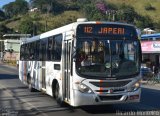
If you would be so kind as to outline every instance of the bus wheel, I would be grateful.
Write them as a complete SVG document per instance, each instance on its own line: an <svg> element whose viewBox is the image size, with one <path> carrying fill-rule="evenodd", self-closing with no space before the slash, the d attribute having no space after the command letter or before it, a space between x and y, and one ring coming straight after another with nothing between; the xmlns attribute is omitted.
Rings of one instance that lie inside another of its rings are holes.
<svg viewBox="0 0 160 116"><path fill-rule="evenodd" d="M57 102L60 106L64 106L64 103L61 96L60 95L60 91L59 84L57 82L54 90L53 88L54 91L53 96L56 100Z"/></svg>
<svg viewBox="0 0 160 116"><path fill-rule="evenodd" d="M32 86L31 81L31 77L29 75L27 79L28 85L28 89L29 87L30 92L34 92L35 90Z"/></svg>

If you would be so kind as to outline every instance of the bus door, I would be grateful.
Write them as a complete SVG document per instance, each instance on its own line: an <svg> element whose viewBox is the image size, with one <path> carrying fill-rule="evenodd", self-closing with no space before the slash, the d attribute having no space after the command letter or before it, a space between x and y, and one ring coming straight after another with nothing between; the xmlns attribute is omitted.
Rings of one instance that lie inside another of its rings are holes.
<svg viewBox="0 0 160 116"><path fill-rule="evenodd" d="M71 47L72 43L71 45L71 40L66 40L64 44L64 61L63 59L64 63L64 73L63 86L64 84L63 89L63 95L65 99L65 101L68 101L69 103L70 99L70 87L71 83L70 85L71 77L70 78L71 74Z"/></svg>
<svg viewBox="0 0 160 116"><path fill-rule="evenodd" d="M40 55L41 59L41 80L42 84L41 82L42 86L42 89L45 90L46 88L46 61L45 63L46 57L46 53L47 43L47 39L43 39L45 40L41 40L41 57Z"/></svg>

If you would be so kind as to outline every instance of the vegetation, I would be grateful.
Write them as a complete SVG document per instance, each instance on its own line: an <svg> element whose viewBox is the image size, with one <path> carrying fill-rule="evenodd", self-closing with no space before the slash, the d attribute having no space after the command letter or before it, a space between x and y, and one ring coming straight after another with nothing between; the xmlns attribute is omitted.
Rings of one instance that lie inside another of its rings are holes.
<svg viewBox="0 0 160 116"><path fill-rule="evenodd" d="M148 1L143 0L139 1L139 0L103 0L58 0L60 1L54 0L30 0L30 3L28 3L24 0L17 0L14 2L12 2L8 4L4 5L2 10L0 10L0 32L1 36L5 33L29 33L33 35L36 35L41 33L70 23L76 21L77 18L84 17L88 18L90 20L98 20L113 21L124 22L136 25L137 27L142 29L145 28L149 27L158 30L160 25L160 16L158 15L160 8L159 9L160 2L157 1L159 0L146 0ZM37 10L33 12L28 11L32 8L36 8Z"/></svg>
<svg viewBox="0 0 160 116"><path fill-rule="evenodd" d="M3 21L5 19L5 15L3 11L1 9L0 12L0 21Z"/></svg>
<svg viewBox="0 0 160 116"><path fill-rule="evenodd" d="M0 36L1 38L4 34L5 33L9 33L13 32L13 30L7 27L3 24L0 24Z"/></svg>
<svg viewBox="0 0 160 116"><path fill-rule="evenodd" d="M3 6L3 10L5 11L6 16L10 18L14 16L19 14L23 14L27 13L27 12L29 8L28 7L28 3L24 0L16 0L15 2L11 2L8 4Z"/></svg>
<svg viewBox="0 0 160 116"><path fill-rule="evenodd" d="M145 6L145 9L149 11L150 10L156 10L154 6L153 6L149 3L148 2Z"/></svg>

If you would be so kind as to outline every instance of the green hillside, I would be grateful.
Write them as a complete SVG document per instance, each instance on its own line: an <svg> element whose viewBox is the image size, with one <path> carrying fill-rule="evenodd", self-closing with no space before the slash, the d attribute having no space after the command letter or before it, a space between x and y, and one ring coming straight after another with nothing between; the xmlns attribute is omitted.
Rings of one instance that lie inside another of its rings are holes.
<svg viewBox="0 0 160 116"><path fill-rule="evenodd" d="M148 16L152 17L150 18L153 19L154 22L160 22L160 0L107 0L105 1L116 5L117 6L121 5L119 4L124 4L133 6L136 12L141 15L144 16L148 15ZM150 4L154 9L155 7L155 10L146 10L145 7Z"/></svg>
<svg viewBox="0 0 160 116"><path fill-rule="evenodd" d="M36 12L25 14L27 15L22 15L21 18L18 19L13 21L13 20L5 22L6 26L15 30L18 30L19 25L20 27L20 22L26 19L26 16L28 19L28 17L32 18L35 23L36 24L40 24L42 29L41 29L39 33L53 29L61 26L64 25L74 22L78 19L76 18L84 17L80 12L76 11L66 11L58 15L49 14L45 14Z"/></svg>
<svg viewBox="0 0 160 116"><path fill-rule="evenodd" d="M8 12L0 12L0 36L1 36L5 33L29 33L33 35L36 35L55 28L74 22L79 18L85 17L89 19L90 20L100 20L111 21L111 18L113 15L113 13L111 17L107 14L106 15L106 10L111 9L109 10L123 11L122 13L116 14L115 15L115 21L119 21L118 22L122 21L128 23L135 24L138 28L142 29L150 27L154 29L158 32L160 32L160 12L159 14L160 8L160 0L71 0L67 1L63 0L61 0L65 2L53 2L53 5L50 6L50 4L44 0L41 0L46 4L40 4L35 7L39 7L39 11L35 12L30 12L27 10L22 12L18 12L19 10L14 8L15 7L6 7L8 8ZM9 14L4 17L4 13ZM19 5L20 9L24 7ZM50 8L52 7L52 9L46 9L47 7ZM13 4L18 6L18 3ZM13 12L11 11L16 10Z"/></svg>

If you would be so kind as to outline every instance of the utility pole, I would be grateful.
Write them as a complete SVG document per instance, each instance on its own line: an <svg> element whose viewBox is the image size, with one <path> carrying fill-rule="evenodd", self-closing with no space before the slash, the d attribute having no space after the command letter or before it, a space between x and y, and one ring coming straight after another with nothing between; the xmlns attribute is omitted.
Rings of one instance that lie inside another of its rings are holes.
<svg viewBox="0 0 160 116"><path fill-rule="evenodd" d="M0 40L0 49L2 50L0 51L0 58L2 58L3 55L3 42L4 40ZM2 60L2 59L1 59Z"/></svg>
<svg viewBox="0 0 160 116"><path fill-rule="evenodd" d="M45 20L45 31L47 31L47 20Z"/></svg>
<svg viewBox="0 0 160 116"><path fill-rule="evenodd" d="M107 10L106 13L107 16L108 14L108 20L111 21L115 21L115 16L117 12L116 10Z"/></svg>

